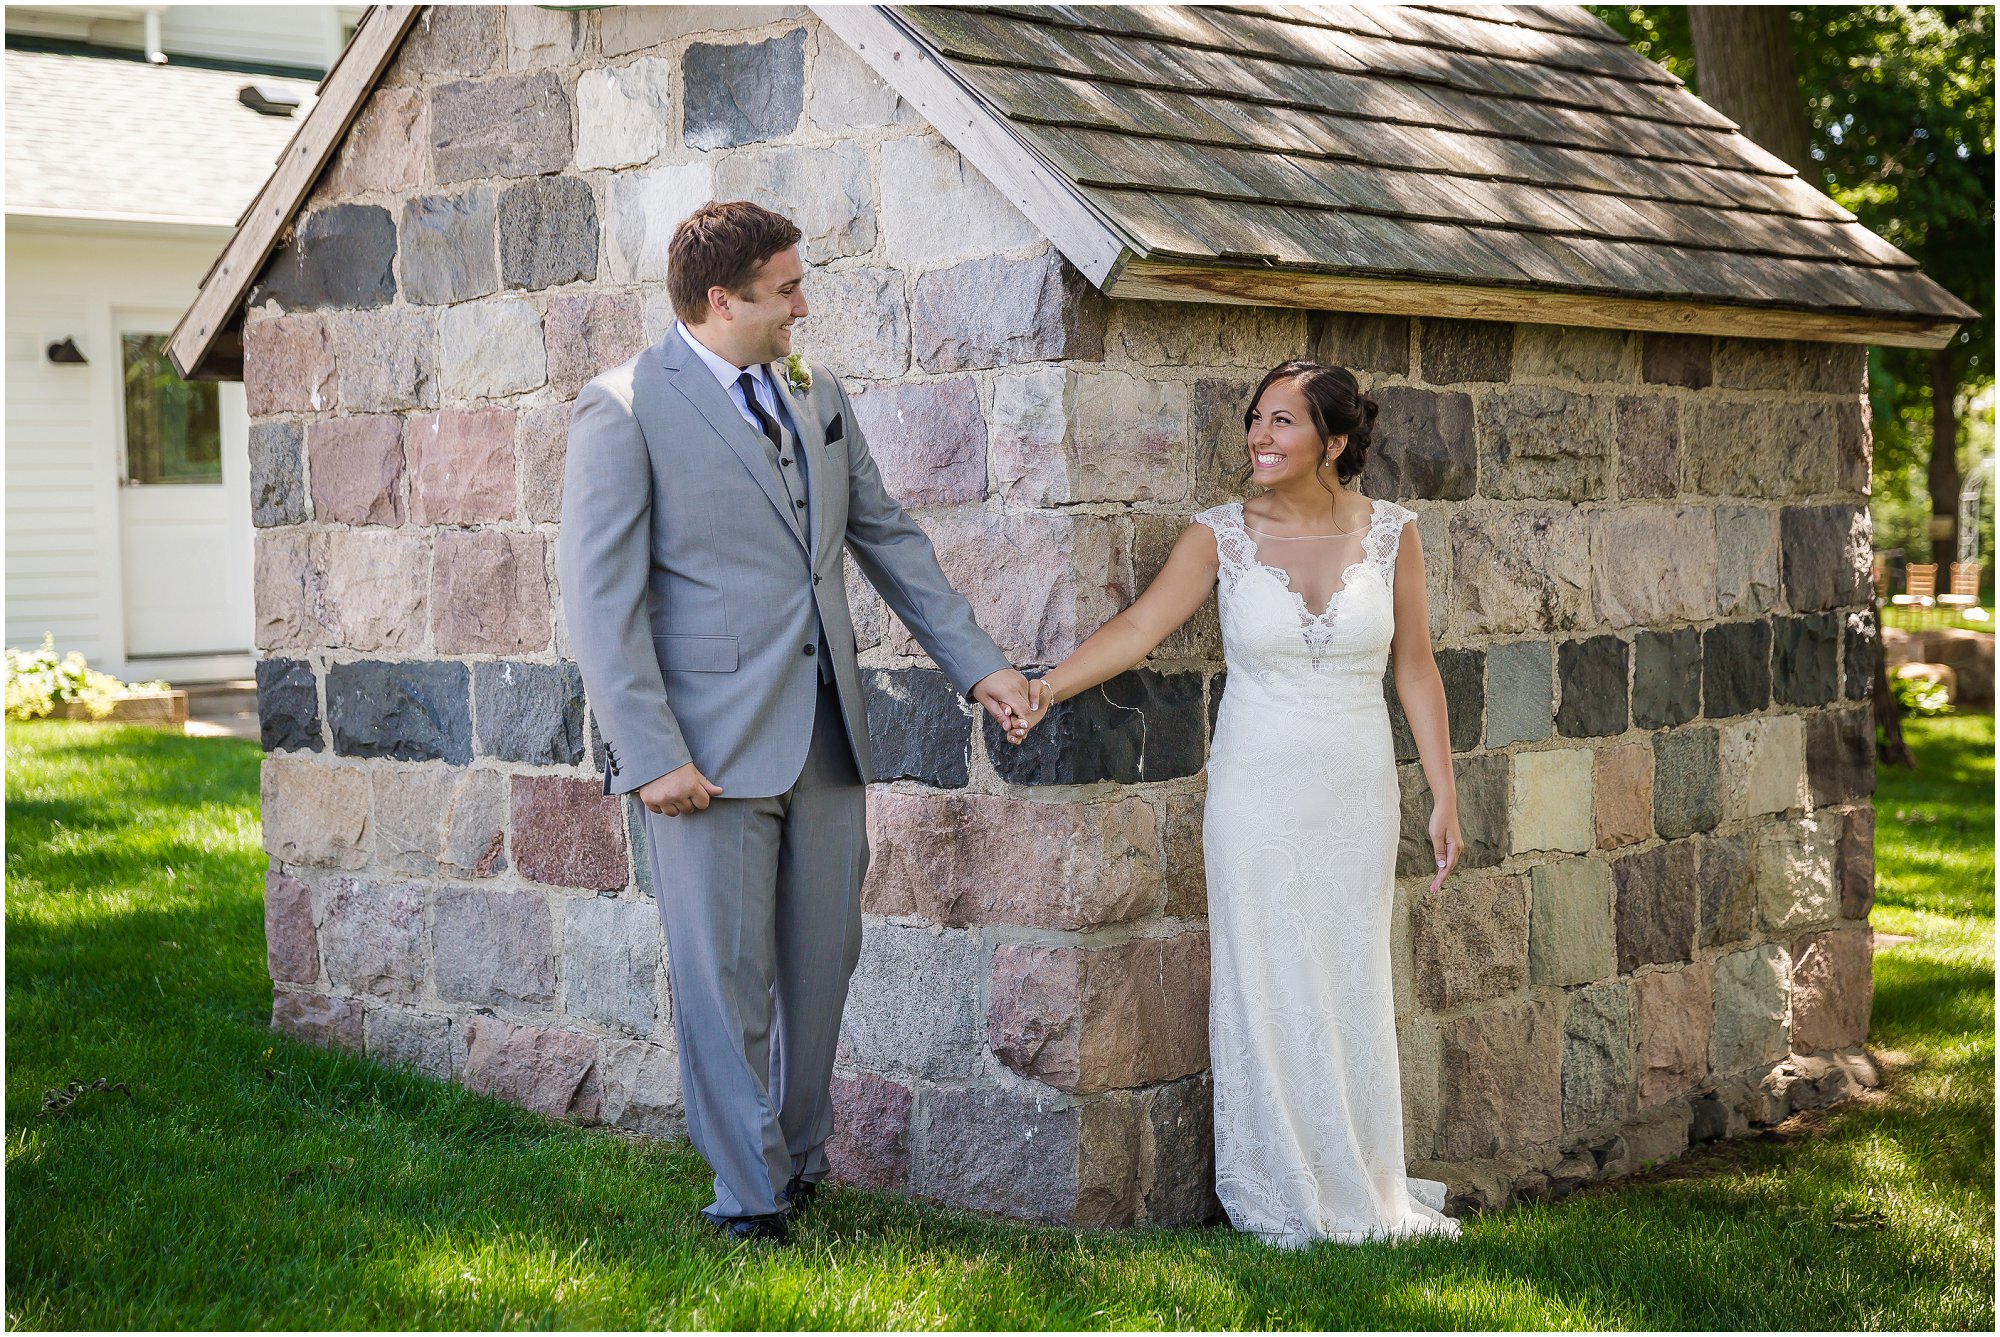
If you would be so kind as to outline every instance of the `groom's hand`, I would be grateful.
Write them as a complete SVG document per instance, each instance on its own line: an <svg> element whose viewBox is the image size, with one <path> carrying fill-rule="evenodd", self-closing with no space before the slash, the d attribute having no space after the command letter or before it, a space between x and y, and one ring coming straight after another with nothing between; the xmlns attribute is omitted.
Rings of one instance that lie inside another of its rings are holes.
<svg viewBox="0 0 2000 1337"><path fill-rule="evenodd" d="M1008 668L989 675L975 684L972 690L974 696L1007 732L1010 743L1017 745L1026 737L1028 718L1031 714L1028 680L1016 669Z"/></svg>
<svg viewBox="0 0 2000 1337"><path fill-rule="evenodd" d="M713 784L690 762L649 782L638 790L639 799L646 808L663 815L680 816L698 809L705 810L709 805L710 799L723 793L722 788Z"/></svg>

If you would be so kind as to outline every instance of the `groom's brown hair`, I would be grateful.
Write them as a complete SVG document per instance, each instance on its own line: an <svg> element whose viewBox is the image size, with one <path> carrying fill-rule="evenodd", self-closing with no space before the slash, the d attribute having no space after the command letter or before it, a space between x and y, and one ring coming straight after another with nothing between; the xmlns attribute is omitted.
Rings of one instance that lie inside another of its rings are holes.
<svg viewBox="0 0 2000 1337"><path fill-rule="evenodd" d="M786 217L746 200L706 203L680 223L669 243L667 288L676 316L692 327L708 315L708 291L716 286L741 294L760 265L772 256L800 242L801 230Z"/></svg>

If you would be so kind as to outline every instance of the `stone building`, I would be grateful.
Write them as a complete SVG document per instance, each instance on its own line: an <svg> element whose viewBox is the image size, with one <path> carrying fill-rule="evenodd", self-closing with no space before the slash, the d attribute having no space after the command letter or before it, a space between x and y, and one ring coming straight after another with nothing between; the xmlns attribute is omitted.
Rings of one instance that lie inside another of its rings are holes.
<svg viewBox="0 0 2000 1337"><path fill-rule="evenodd" d="M243 379L252 416L273 1024L580 1121L670 1133L680 1111L658 919L630 813L605 797L552 565L566 419L578 386L666 332L665 245L675 222L708 198L758 198L798 219L811 272L801 347L848 381L877 460L1003 648L1024 665L1053 663L1142 588L1193 511L1237 495L1244 398L1269 365L1302 354L1354 367L1383 410L1362 490L1418 510L1468 850L1459 873L1430 893L1424 781L1397 713L1407 837L1394 940L1410 1168L1452 1184L1460 1212L1570 1189L1868 1084L1873 813L1864 344L1939 344L1970 311L1581 10L901 10L833 7L374 9L173 344L184 371ZM876 758L866 939L839 1056L837 1166L851 1182L1029 1218L1093 1225L1197 1220L1212 1212L1201 813L1205 743L1225 686L1212 604L1134 672L1069 705L1018 752L992 737L857 578Z"/></svg>

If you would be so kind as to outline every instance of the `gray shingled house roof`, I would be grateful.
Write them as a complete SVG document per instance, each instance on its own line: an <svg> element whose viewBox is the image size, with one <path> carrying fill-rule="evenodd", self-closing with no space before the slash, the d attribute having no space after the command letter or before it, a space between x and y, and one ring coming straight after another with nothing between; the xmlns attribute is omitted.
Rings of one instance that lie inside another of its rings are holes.
<svg viewBox="0 0 2000 1337"><path fill-rule="evenodd" d="M820 5L813 12L1031 219L1084 275L1111 297L1236 302L1322 309L1937 347L1976 313L1581 8L1508 6L912 7ZM172 354L189 375L236 375L234 337L247 291L421 7L374 6L323 87L319 105L174 336Z"/></svg>
<svg viewBox="0 0 2000 1337"><path fill-rule="evenodd" d="M177 222L234 225L266 180L315 97L313 81L126 59L13 50L6 51L6 209L11 213L149 218ZM241 87L253 83L281 86L301 98L304 107L290 118L262 115L237 100Z"/></svg>

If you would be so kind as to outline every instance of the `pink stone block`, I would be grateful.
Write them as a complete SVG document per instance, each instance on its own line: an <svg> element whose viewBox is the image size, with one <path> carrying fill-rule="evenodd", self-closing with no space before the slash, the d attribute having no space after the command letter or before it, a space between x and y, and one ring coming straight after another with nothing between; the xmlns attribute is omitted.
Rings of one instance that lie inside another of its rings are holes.
<svg viewBox="0 0 2000 1337"><path fill-rule="evenodd" d="M244 382L247 412L254 418L285 412L325 412L337 407L336 367L327 327L319 315L305 314L250 320L244 326Z"/></svg>
<svg viewBox="0 0 2000 1337"><path fill-rule="evenodd" d="M595 1120L600 1094L591 1078L598 1059L597 1040L590 1035L516 1025L491 1017L475 1015L465 1021L468 1048L463 1084L471 1091L487 1094L551 1117L575 1116L587 1123Z"/></svg>
<svg viewBox="0 0 2000 1337"><path fill-rule="evenodd" d="M363 1049L363 1010L359 1000L281 988L274 990L271 1027L275 1030L307 1043L360 1053Z"/></svg>
<svg viewBox="0 0 2000 1337"><path fill-rule="evenodd" d="M539 523L560 521L560 516L567 441L572 405L564 403L539 406L522 413L517 426L516 447L521 463L522 512L525 519Z"/></svg>
<svg viewBox="0 0 2000 1337"><path fill-rule="evenodd" d="M1872 932L1865 927L1831 930L1804 935L1793 945L1791 1047L1801 1054L1860 1045L1866 1040L1872 1008Z"/></svg>
<svg viewBox="0 0 2000 1337"><path fill-rule="evenodd" d="M481 530L440 532L435 545L430 594L435 649L441 654L516 654L547 650L552 632L550 592L546 569L544 535Z"/></svg>
<svg viewBox="0 0 2000 1337"><path fill-rule="evenodd" d="M426 102L421 91L411 88L382 88L370 95L346 136L321 193L336 200L363 194L411 191L422 184L429 154Z"/></svg>
<svg viewBox="0 0 2000 1337"><path fill-rule="evenodd" d="M549 383L561 394L571 396L598 374L630 359L646 346L642 303L637 296L609 292L560 296L551 301L543 319Z"/></svg>
<svg viewBox="0 0 2000 1337"><path fill-rule="evenodd" d="M1698 1088L1708 1077L1709 1038L1713 1007L1710 968L1706 963L1694 963L1678 970L1644 973L1633 977L1631 986L1637 1059L1638 1107L1642 1110Z"/></svg>
<svg viewBox="0 0 2000 1337"><path fill-rule="evenodd" d="M525 878L549 884L603 890L622 888L629 881L621 798L603 795L600 782L553 775L514 775L510 807L511 851L515 866Z"/></svg>
<svg viewBox="0 0 2000 1337"><path fill-rule="evenodd" d="M871 1189L893 1191L904 1187L908 1176L910 1153L910 1121L913 1097L907 1088L872 1074L863 1073L852 1079L835 1076L832 1082L833 1131L825 1147L833 1176L845 1183Z"/></svg>
<svg viewBox="0 0 2000 1337"><path fill-rule="evenodd" d="M267 871L264 897L268 970L273 980L305 984L315 983L319 977L320 961L313 920L310 889L302 881L275 868Z"/></svg>
<svg viewBox="0 0 2000 1337"><path fill-rule="evenodd" d="M408 427L412 519L419 524L461 525L511 519L516 511L514 442L515 414L510 408L467 411L453 410L413 416Z"/></svg>
<svg viewBox="0 0 2000 1337"><path fill-rule="evenodd" d="M863 891L863 909L879 914L920 914L934 922L953 926L1000 923L1071 930L1128 920L1157 910L1161 892L1161 852L1153 809L1139 796L1095 804L1050 803L971 794L907 794L885 792L872 796L868 809L871 867Z"/></svg>
<svg viewBox="0 0 2000 1337"><path fill-rule="evenodd" d="M307 436L314 518L322 523L399 526L403 520L402 479L404 463L402 418L390 414L327 418L311 424Z"/></svg>
<svg viewBox="0 0 2000 1337"><path fill-rule="evenodd" d="M854 413L888 491L906 506L947 505L978 501L985 495L987 476L987 431L976 384L970 377L935 382L865 387L852 395Z"/></svg>

